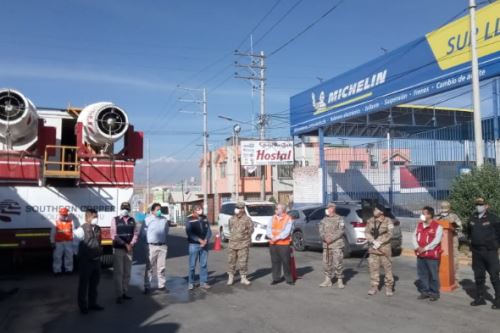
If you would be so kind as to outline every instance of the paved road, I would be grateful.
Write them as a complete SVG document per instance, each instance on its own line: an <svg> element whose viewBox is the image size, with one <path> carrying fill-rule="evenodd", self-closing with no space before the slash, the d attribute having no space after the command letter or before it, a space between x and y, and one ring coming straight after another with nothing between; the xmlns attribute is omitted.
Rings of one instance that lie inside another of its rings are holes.
<svg viewBox="0 0 500 333"><path fill-rule="evenodd" d="M173 229L170 241L168 265L168 284L171 294L142 295L141 257L134 267L133 287L130 292L134 299L122 305L115 305L112 290L111 271L105 271L100 287L100 301L107 309L103 312L83 316L78 313L75 300L77 279L74 275L54 279L47 271L49 264L37 269L28 269L17 274L4 274L0 280L1 288L20 286L20 292L0 303L0 332L48 332L52 333L105 332L270 332L392 332L399 330L406 332L497 332L500 325L500 312L491 311L490 306L473 309L468 305L471 299L463 287L451 294L444 294L439 302L434 303L416 300L417 293L413 284L415 278L414 259L402 257L394 258L394 270L397 280L395 297L387 298L381 293L371 297L366 294L368 287L368 275L366 263L360 270L356 266L360 258L346 260L347 285L345 290L319 288L318 284L322 281L321 252L305 252L296 254L301 279L294 287L283 284L270 287L269 253L266 247L252 247L251 252L250 267L253 286L245 287L238 284L230 288L225 285L226 252L211 252L209 260L210 277L213 289L207 292L199 290L188 292L186 279L187 263L185 238L181 229ZM467 289L471 287L471 273L468 269L463 274L462 284Z"/></svg>

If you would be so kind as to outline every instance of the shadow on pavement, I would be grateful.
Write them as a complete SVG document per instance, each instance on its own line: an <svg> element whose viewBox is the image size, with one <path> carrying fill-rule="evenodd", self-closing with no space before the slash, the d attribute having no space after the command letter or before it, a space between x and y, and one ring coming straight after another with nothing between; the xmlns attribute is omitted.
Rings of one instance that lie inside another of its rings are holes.
<svg viewBox="0 0 500 333"><path fill-rule="evenodd" d="M462 279L459 283L459 284L466 293L471 299L475 299L477 292L475 282L470 279ZM494 298L488 291L490 288L487 286L485 286L485 299L490 301L493 302Z"/></svg>
<svg viewBox="0 0 500 333"><path fill-rule="evenodd" d="M354 270L350 268L344 269L344 273L343 271L344 277L344 281L345 283L349 282L352 278L358 274L358 271Z"/></svg>

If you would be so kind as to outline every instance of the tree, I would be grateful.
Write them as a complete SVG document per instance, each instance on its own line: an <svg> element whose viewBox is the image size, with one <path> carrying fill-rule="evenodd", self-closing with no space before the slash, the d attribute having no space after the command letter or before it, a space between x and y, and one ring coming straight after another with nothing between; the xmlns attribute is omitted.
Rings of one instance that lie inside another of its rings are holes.
<svg viewBox="0 0 500 333"><path fill-rule="evenodd" d="M478 197L483 197L489 205L491 210L496 212L500 212L500 169L491 164L486 164L479 168L474 168L470 173L459 176L452 185L450 201L454 210L467 224L475 208L475 199Z"/></svg>

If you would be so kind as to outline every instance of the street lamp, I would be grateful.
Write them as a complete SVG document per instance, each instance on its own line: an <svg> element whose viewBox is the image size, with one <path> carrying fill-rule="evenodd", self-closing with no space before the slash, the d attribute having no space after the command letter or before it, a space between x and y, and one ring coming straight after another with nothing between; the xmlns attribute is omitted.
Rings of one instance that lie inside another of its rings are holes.
<svg viewBox="0 0 500 333"><path fill-rule="evenodd" d="M238 123L233 126L233 140L234 162L235 166L234 173L234 185L235 201L238 202L239 200L239 177L240 179L239 172L240 168L239 163L238 151L237 146L239 139L239 134L241 131L241 127Z"/></svg>

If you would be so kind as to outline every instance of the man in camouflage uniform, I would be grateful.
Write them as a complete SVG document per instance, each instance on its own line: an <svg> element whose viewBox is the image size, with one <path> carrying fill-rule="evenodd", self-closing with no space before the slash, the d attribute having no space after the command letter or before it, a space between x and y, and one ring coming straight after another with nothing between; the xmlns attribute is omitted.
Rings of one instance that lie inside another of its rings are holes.
<svg viewBox="0 0 500 333"><path fill-rule="evenodd" d="M368 295L374 295L377 293L380 280L379 270L381 264L384 268L386 296L393 296L393 290L394 280L392 272L391 254L391 240L393 233L394 226L392 220L384 215L385 209L384 205L377 205L374 210L373 217L368 220L365 232L365 236L369 244L369 257L368 259L370 275L370 280L371 286L368 292Z"/></svg>
<svg viewBox="0 0 500 333"><path fill-rule="evenodd" d="M234 276L236 272L236 267L238 263L241 279L241 283L245 285L249 285L252 283L247 279L248 267L249 250L251 242L251 238L254 228L252 220L246 215L244 203L237 203L235 209L234 215L229 219L229 230L230 234L229 243L229 257L228 261L229 265L228 274L228 280L227 285L232 285L234 282Z"/></svg>
<svg viewBox="0 0 500 333"><path fill-rule="evenodd" d="M343 278L343 254L344 242L343 238L344 234L344 221L342 217L336 214L336 207L334 203L329 203L325 212L325 217L320 221L319 230L323 245L323 263L325 278L324 282L320 284L320 287L332 287L333 270L335 270L335 275L337 278L337 284L339 289L344 289Z"/></svg>
<svg viewBox="0 0 500 333"><path fill-rule="evenodd" d="M443 201L441 204L441 209L439 217L438 215L438 220L447 220L453 225L454 229L453 246L454 258L455 276L455 280L458 281L459 259L459 240L462 234L462 223L459 217L456 213L451 210L451 204L447 201Z"/></svg>

